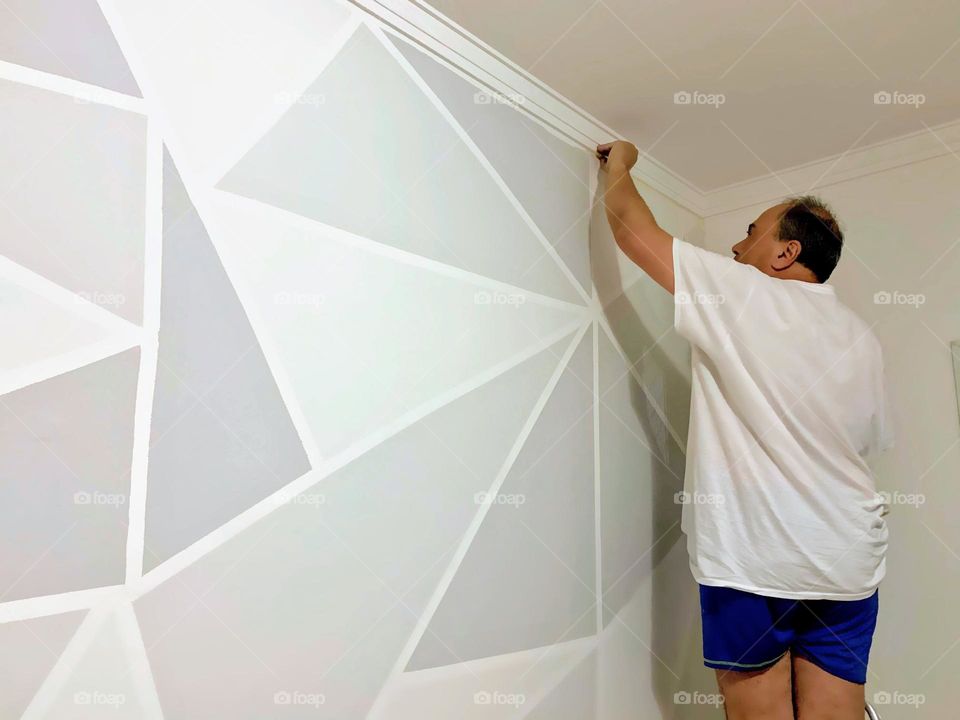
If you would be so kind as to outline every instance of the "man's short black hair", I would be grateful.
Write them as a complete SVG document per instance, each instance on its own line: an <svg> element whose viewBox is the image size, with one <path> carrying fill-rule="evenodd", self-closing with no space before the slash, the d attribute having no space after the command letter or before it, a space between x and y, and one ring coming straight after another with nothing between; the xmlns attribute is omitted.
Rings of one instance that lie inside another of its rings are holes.
<svg viewBox="0 0 960 720"><path fill-rule="evenodd" d="M829 278L839 261L843 242L843 234L831 209L821 200L815 196L807 195L784 200L789 206L781 216L778 228L778 236L781 241L795 240L801 243L801 249L797 261L812 271L820 283L825 282Z"/></svg>

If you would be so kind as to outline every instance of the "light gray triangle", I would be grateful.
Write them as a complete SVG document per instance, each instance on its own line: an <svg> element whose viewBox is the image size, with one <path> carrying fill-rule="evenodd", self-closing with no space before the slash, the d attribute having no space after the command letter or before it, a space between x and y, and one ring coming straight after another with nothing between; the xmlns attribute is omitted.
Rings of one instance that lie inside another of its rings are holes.
<svg viewBox="0 0 960 720"><path fill-rule="evenodd" d="M142 323L146 180L146 117L102 104L79 102L73 97L0 79L0 129L3 139L0 149L0 189L5 201L0 207L0 252L27 268L138 325Z"/></svg>
<svg viewBox="0 0 960 720"><path fill-rule="evenodd" d="M0 624L0 646L4 649L0 655L0 717L7 718L20 717L56 662L85 615L83 611L67 613L9 622Z"/></svg>
<svg viewBox="0 0 960 720"><path fill-rule="evenodd" d="M499 95L482 90L407 42L391 36L392 41L468 133L563 259L588 294L591 287L588 238L590 215L590 155L585 149L575 147L558 138L518 109L523 98Z"/></svg>
<svg viewBox="0 0 960 720"><path fill-rule="evenodd" d="M583 300L543 245L466 144L386 48L367 28L361 26L315 82L277 123L218 184L220 188L261 201L398 248L536 292L574 302ZM585 231L579 241L588 242Z"/></svg>
<svg viewBox="0 0 960 720"><path fill-rule="evenodd" d="M491 485L562 355L568 337L392 436L228 541L137 601L136 609L166 717L295 718L362 718L370 707L436 587L453 552L478 509L477 494Z"/></svg>
<svg viewBox="0 0 960 720"><path fill-rule="evenodd" d="M309 470L309 461L254 332L204 226L167 153L164 166L164 224L161 311L157 376L153 407L147 501L144 564L148 570Z"/></svg>
<svg viewBox="0 0 960 720"><path fill-rule="evenodd" d="M590 332L585 333L520 452L409 663L406 670L411 671L554 644L596 633L594 516L592 340Z"/></svg>
<svg viewBox="0 0 960 720"><path fill-rule="evenodd" d="M141 97L140 90L96 0L5 0L0 6L0 59L131 95Z"/></svg>
<svg viewBox="0 0 960 720"><path fill-rule="evenodd" d="M123 583L135 406L140 350L136 348L4 395L0 407L0 546L6 548L0 558L0 595L7 601Z"/></svg>

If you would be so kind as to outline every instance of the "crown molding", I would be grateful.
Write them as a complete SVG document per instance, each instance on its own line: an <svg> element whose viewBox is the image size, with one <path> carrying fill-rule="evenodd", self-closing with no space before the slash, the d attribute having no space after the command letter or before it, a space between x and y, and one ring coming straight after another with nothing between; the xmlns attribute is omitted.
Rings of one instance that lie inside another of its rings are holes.
<svg viewBox="0 0 960 720"><path fill-rule="evenodd" d="M575 145L591 150L598 144L623 135L612 129L421 0L346 0L351 4L422 48L450 63L483 87L508 96L523 98L517 106ZM960 124L958 120L860 148L705 192L651 157L641 157L631 173L640 181L703 218L778 199L789 195L806 193L883 171L949 154L960 155Z"/></svg>
<svg viewBox="0 0 960 720"><path fill-rule="evenodd" d="M623 136L601 122L421 0L348 0L352 4L416 45L444 59L481 86L506 96L523 98L516 106L549 127L570 143L591 151L599 144ZM637 179L697 214L702 215L703 193L683 178L652 158L642 156L632 171Z"/></svg>

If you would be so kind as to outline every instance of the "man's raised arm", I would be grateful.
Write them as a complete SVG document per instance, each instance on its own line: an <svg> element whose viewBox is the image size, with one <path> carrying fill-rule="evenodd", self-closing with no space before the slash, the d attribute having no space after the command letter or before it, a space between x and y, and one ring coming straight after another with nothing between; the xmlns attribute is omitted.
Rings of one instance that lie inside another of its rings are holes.
<svg viewBox="0 0 960 720"><path fill-rule="evenodd" d="M637 160L637 149L630 143L623 140L597 146L597 154L602 166L607 171L607 180L604 202L607 218L617 244L630 259L638 265L655 281L672 294L674 290L673 253L672 249L673 237L659 227L653 215L638 191L630 175L630 170Z"/></svg>

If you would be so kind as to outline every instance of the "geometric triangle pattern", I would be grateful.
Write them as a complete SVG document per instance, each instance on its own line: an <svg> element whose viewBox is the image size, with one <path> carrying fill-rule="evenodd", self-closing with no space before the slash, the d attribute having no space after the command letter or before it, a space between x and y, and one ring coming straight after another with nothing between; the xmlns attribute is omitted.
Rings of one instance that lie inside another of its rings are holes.
<svg viewBox="0 0 960 720"><path fill-rule="evenodd" d="M594 230L599 213L588 194L597 168L588 151L572 146L511 103L494 101L465 77L336 0L286 0L267 11L250 3L177 4L191 46L179 53L176 14L163 4L42 1L0 9L0 60L48 72L21 74L58 90L0 79L0 236L3 312L18 328L0 371L0 518L0 638L17 652L16 688L0 697L0 712L40 717L407 718L449 713L470 717L582 717L607 706L598 690L652 663L621 630L647 631L651 580L672 549L668 588L682 592L676 544L656 542L671 531L675 478L683 476L683 455L675 439L684 382L670 367L685 359L680 344L656 354L667 305L646 286L630 286L627 305L650 308L653 337L631 336L631 310L595 287L594 251L618 252L612 237ZM509 674L511 691L532 696L527 706L489 708L482 698ZM595 662L613 657L621 671L595 672ZM136 97L97 92L81 98L83 83ZM31 647L24 629L50 649L50 658ZM595 651L612 634L617 654ZM658 655L676 658L661 633ZM79 293L76 312L63 299Z"/></svg>
<svg viewBox="0 0 960 720"><path fill-rule="evenodd" d="M43 616L22 621L0 624L0 644L5 649L0 655L0 717L9 718L20 717L44 679L52 668L85 615L82 610L66 614Z"/></svg>
<svg viewBox="0 0 960 720"><path fill-rule="evenodd" d="M71 668L55 696L52 705L38 715L46 720L65 718L80 720L103 720L107 718L122 720L139 720L158 717L154 700L141 684L142 668L146 667L142 643L138 642L139 638L130 638L117 611L102 619L98 628L73 668Z"/></svg>
<svg viewBox="0 0 960 720"><path fill-rule="evenodd" d="M274 692L301 692L306 699L323 697L303 715L320 718L363 717L435 589L452 551L478 510L477 496L491 485L554 370L568 337L411 425L321 481L137 601L136 606L161 698L170 717L274 717Z"/></svg>
<svg viewBox="0 0 960 720"><path fill-rule="evenodd" d="M85 299L135 324L142 323L142 311L146 181L146 118L139 114L0 79L0 101L4 110L0 126L4 135L0 181L0 251L10 259L68 289Z"/></svg>
<svg viewBox="0 0 960 720"><path fill-rule="evenodd" d="M596 633L595 553L593 443L592 336L586 332L533 427L470 548L407 669L415 670L548 645Z"/></svg>
<svg viewBox="0 0 960 720"><path fill-rule="evenodd" d="M144 562L148 570L309 470L309 463L254 332L195 208L190 202L168 152L164 158L164 232L159 347L151 429Z"/></svg>
<svg viewBox="0 0 960 720"><path fill-rule="evenodd" d="M530 290L573 302L581 301L572 284L452 127L377 38L362 26L303 96L221 181L219 187L411 252ZM312 98L323 99L316 104L306 102Z"/></svg>
<svg viewBox="0 0 960 720"><path fill-rule="evenodd" d="M320 453L333 456L478 375L542 343L543 338L583 321L574 306L541 303L538 297L492 289L478 280L443 272L344 244L323 226L297 225L284 215L278 219L267 208L246 200L216 204L231 271L245 281L251 305L257 312L289 378Z"/></svg>
<svg viewBox="0 0 960 720"><path fill-rule="evenodd" d="M6 549L0 560L0 596L4 601L123 583L135 398L139 366L139 348L135 348L2 396L0 404L0 541Z"/></svg>
<svg viewBox="0 0 960 720"><path fill-rule="evenodd" d="M397 48L466 131L563 259L586 292L590 292L589 245L583 242L590 220L589 174L591 160L587 154L555 136L538 123L513 108L507 99L485 92L403 40L391 38Z"/></svg>
<svg viewBox="0 0 960 720"><path fill-rule="evenodd" d="M7 0L0 8L0 60L37 69L134 96L142 95L96 0Z"/></svg>
<svg viewBox="0 0 960 720"><path fill-rule="evenodd" d="M109 337L109 330L81 315L76 308L53 303L39 294L5 279L0 279L0 324L10 336L31 336L31 343L9 344L0 358L0 373L5 374L20 370L49 358L53 358L90 345Z"/></svg>

